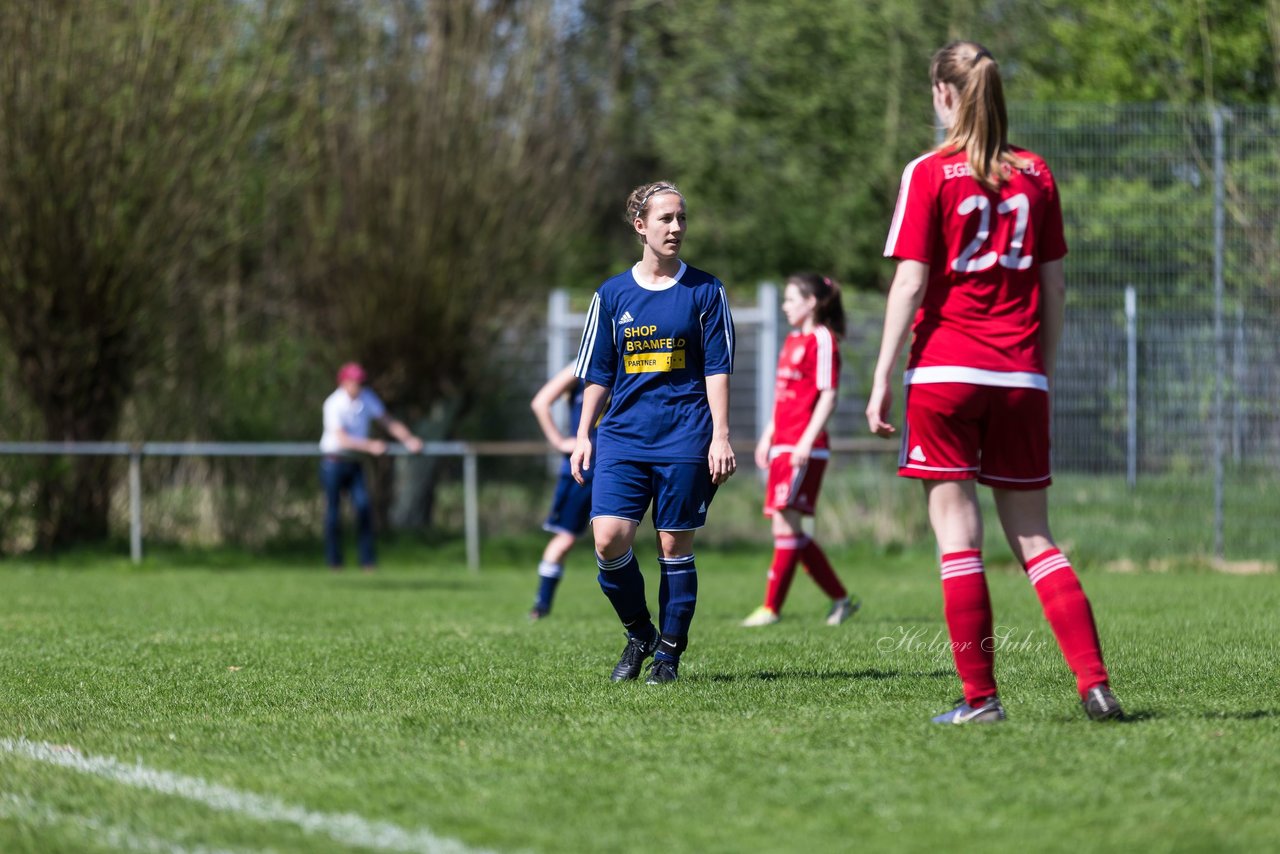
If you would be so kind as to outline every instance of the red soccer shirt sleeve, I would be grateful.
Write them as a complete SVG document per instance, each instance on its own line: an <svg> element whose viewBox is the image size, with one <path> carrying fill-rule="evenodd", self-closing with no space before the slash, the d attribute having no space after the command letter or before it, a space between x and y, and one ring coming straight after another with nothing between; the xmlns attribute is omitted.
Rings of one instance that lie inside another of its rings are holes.
<svg viewBox="0 0 1280 854"><path fill-rule="evenodd" d="M911 162L904 170L894 214L884 253L885 257L930 263L932 255L932 245L937 229L937 208L929 160L935 155L931 152Z"/></svg>
<svg viewBox="0 0 1280 854"><path fill-rule="evenodd" d="M814 376L815 386L817 391L833 390L838 388L840 365L840 355L836 338L826 326L819 325L814 328L815 350L815 359Z"/></svg>

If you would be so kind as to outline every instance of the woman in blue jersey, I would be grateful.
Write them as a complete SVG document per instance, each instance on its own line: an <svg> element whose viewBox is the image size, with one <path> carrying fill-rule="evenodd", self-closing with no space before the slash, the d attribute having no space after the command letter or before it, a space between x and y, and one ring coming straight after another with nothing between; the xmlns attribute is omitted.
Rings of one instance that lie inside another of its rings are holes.
<svg viewBox="0 0 1280 854"><path fill-rule="evenodd" d="M591 497L590 471L586 472L585 483L580 485L570 474L569 455L576 447L576 438L562 433L553 416L552 408L557 400L566 399L569 406L568 433L575 433L582 406L583 383L574 375L575 363L570 363L544 384L531 401L530 406L549 444L564 456L550 512L542 527L552 535L545 548L538 568L539 586L528 618L534 622L550 614L556 589L563 574L565 557L589 524Z"/></svg>
<svg viewBox="0 0 1280 854"><path fill-rule="evenodd" d="M737 469L728 429L729 377L733 367L734 327L724 287L716 277L687 265L678 258L686 229L685 200L673 183L659 182L637 187L627 199L626 216L644 248L639 263L602 283L591 302L574 372L585 383L583 407L570 467L579 483L594 469L591 519L601 586L627 631L628 642L610 678L616 681L637 679L645 659L654 656L646 681L653 685L675 681L696 604L697 578L693 548L694 532L703 525L716 488ZM655 628L648 610L643 577L632 549L638 525L652 502L660 554L659 626ZM593 442L591 432L607 396L611 407Z"/></svg>

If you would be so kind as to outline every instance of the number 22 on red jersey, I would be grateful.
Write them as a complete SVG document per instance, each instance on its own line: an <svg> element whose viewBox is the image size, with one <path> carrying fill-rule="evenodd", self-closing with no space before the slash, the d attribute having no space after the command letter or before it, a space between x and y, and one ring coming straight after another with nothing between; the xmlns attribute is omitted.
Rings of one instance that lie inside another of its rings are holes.
<svg viewBox="0 0 1280 854"><path fill-rule="evenodd" d="M989 192L971 177L964 151L948 154L933 151L911 162L904 171L894 216L884 256L930 264L932 278L944 272L958 278L976 274L999 275L1029 271L1034 265L1060 259L1066 252L1060 203L1053 177L1040 157L1024 150L1014 150L1028 165L1014 172L997 193Z"/></svg>

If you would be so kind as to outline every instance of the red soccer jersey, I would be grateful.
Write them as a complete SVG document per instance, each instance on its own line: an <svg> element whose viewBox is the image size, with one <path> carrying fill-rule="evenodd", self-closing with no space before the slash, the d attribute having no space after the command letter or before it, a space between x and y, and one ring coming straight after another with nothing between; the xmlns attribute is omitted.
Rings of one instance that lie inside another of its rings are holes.
<svg viewBox="0 0 1280 854"><path fill-rule="evenodd" d="M1060 202L1052 174L1038 154L1014 148L1029 165L1014 172L998 191L988 191L970 175L965 153L945 154L935 151L914 160L905 169L884 256L929 264L929 279L925 297L913 324L914 338L908 365L907 382L966 382L984 385L1046 387L1040 343L1040 264L1057 260L1067 254Z"/></svg>
<svg viewBox="0 0 1280 854"><path fill-rule="evenodd" d="M840 354L836 338L827 326L817 325L811 334L792 332L785 340L779 356L775 385L773 446L790 446L800 439L809 423L821 391L838 388L840 365ZM828 437L825 428L815 440L813 448L828 448Z"/></svg>

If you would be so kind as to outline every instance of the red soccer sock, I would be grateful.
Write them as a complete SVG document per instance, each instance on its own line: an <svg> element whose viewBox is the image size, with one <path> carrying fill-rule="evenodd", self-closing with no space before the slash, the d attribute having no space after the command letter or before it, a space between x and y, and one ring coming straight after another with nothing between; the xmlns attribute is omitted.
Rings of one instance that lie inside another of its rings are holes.
<svg viewBox="0 0 1280 854"><path fill-rule="evenodd" d="M764 605L776 613L780 613L795 574L796 566L800 553L800 539L792 536L775 537L775 549L768 575Z"/></svg>
<svg viewBox="0 0 1280 854"><path fill-rule="evenodd" d="M1058 549L1052 548L1031 559L1026 566L1026 572L1041 602L1044 614L1052 629L1066 661L1076 678L1079 694L1083 697L1090 687L1110 681L1102 658L1101 647L1089 602L1069 561Z"/></svg>
<svg viewBox="0 0 1280 854"><path fill-rule="evenodd" d="M805 536L800 552L800 559L807 572L828 597L834 600L846 598L848 594L846 589L836 575L825 554L815 541Z"/></svg>
<svg viewBox="0 0 1280 854"><path fill-rule="evenodd" d="M970 706L997 693L994 672L993 616L981 553L975 549L944 554L941 558L941 569L944 611L956 668L962 682L965 700Z"/></svg>

